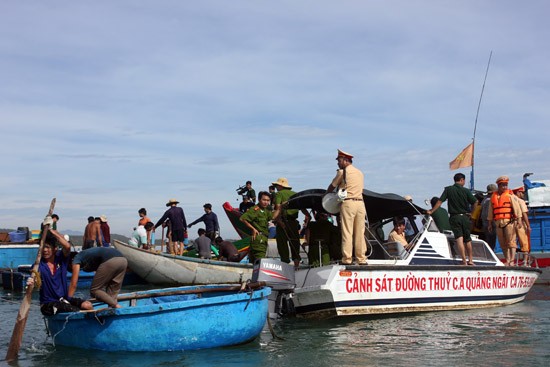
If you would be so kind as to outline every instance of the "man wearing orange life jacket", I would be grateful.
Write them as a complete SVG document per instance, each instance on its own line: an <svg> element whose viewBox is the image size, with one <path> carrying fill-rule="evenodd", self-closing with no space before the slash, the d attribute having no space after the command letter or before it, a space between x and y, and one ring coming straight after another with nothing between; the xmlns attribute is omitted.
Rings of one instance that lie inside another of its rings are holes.
<svg viewBox="0 0 550 367"><path fill-rule="evenodd" d="M488 230L492 233L494 222L497 237L504 254L507 267L514 265L514 261L516 253L516 226L521 228L521 221L522 213L517 201L513 198L514 194L508 187L509 178L506 176L500 176L496 181L498 186L498 190L492 194L489 206L488 217Z"/></svg>

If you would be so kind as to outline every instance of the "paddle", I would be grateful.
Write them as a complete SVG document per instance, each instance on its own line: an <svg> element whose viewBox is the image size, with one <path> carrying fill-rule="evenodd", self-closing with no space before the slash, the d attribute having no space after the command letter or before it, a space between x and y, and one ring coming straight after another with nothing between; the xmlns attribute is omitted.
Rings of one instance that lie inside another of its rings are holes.
<svg viewBox="0 0 550 367"><path fill-rule="evenodd" d="M26 289L25 297L23 298L12 334L8 350L6 356L6 361L10 362L15 360L18 358L18 354L20 347L30 308L31 299L32 297L33 285L29 285ZM50 228L50 224L46 224L43 228L42 236L40 241L40 245L38 251L31 276L34 279L40 263L42 251L46 237ZM53 212L56 201L56 198L53 198L49 209L48 215L51 216Z"/></svg>
<svg viewBox="0 0 550 367"><path fill-rule="evenodd" d="M122 301L136 299L141 299L155 297L168 296L175 295L194 294L216 292L241 291L246 290L252 290L266 286L266 283L262 281L258 282L250 283L246 284L222 287L214 287L204 288L176 290L141 293L130 293L121 295L117 297L117 301ZM98 300L92 298L89 301L93 302Z"/></svg>
<svg viewBox="0 0 550 367"><path fill-rule="evenodd" d="M165 252L164 251L164 227L162 227L162 232L161 247L161 253Z"/></svg>

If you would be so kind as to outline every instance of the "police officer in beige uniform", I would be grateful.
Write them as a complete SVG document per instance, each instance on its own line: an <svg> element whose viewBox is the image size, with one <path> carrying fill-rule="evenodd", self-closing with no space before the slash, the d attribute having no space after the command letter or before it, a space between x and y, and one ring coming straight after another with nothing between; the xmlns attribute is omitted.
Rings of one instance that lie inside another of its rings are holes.
<svg viewBox="0 0 550 367"><path fill-rule="evenodd" d="M530 242L530 235L531 229L529 220L528 215L528 208L525 202L525 191L524 186L521 186L513 190L512 190L516 196L513 197L517 202L519 206L522 213L521 221L521 226L516 225L516 233L518 241L520 245L520 251L523 255L523 265L528 266L529 264Z"/></svg>
<svg viewBox="0 0 550 367"><path fill-rule="evenodd" d="M341 206L340 215L342 242L342 257L341 264L348 265L352 263L353 249L356 260L359 265L367 265L366 253L365 228L366 209L363 200L362 193L364 186L364 177L363 173L352 165L353 155L339 150L336 160L339 168L335 177L327 189L327 194L337 189L346 189L347 195Z"/></svg>

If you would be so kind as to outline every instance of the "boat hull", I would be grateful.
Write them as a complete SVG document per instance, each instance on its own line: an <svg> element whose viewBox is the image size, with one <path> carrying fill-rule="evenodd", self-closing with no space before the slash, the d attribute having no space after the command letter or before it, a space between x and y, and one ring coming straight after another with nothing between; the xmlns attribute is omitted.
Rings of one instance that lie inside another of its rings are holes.
<svg viewBox="0 0 550 367"><path fill-rule="evenodd" d="M115 240L112 245L123 254L128 260L129 268L137 274L147 282L156 285L183 285L206 284L235 283L240 283L252 277L253 264L234 263L222 261L199 259L152 252L134 247Z"/></svg>
<svg viewBox="0 0 550 367"><path fill-rule="evenodd" d="M119 303L124 307L117 309L110 308L91 312L62 313L47 318L47 322L54 344L87 349L110 351L181 351L235 345L248 342L257 337L263 328L267 316L270 288L264 287L251 292L224 291L195 294L182 294L130 300ZM161 290L173 293L178 290L189 291L200 287L180 287ZM141 294L160 291L155 290L134 293ZM96 310L106 305L95 305Z"/></svg>
<svg viewBox="0 0 550 367"><path fill-rule="evenodd" d="M17 269L21 265L29 265L34 263L36 258L39 247L39 244L20 244L2 243L0 246L0 269L6 268L7 269Z"/></svg>
<svg viewBox="0 0 550 367"><path fill-rule="evenodd" d="M464 309L501 306L522 301L540 274L540 269L516 267L488 266L415 266L411 265L399 266L346 266L334 265L309 270L309 274L304 271L296 272L296 283L305 285L295 289L292 298L293 307L297 316L321 318L350 315L362 315Z"/></svg>

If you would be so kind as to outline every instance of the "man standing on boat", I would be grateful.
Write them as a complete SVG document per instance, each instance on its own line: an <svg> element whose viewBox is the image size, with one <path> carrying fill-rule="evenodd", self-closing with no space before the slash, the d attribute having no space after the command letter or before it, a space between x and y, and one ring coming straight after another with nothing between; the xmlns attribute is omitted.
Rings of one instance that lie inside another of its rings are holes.
<svg viewBox="0 0 550 367"><path fill-rule="evenodd" d="M298 209L283 209L283 205L288 199L296 193L291 190L287 178L281 177L276 181L271 183L277 188L273 204L274 204L273 221L276 225L276 236L277 248L282 262L289 263L291 254L295 267L299 266L301 260L300 253L300 244L299 233L300 225L297 219L299 211ZM290 255L289 253L289 245L290 246Z"/></svg>
<svg viewBox="0 0 550 367"><path fill-rule="evenodd" d="M256 203L256 195L255 191L252 187L252 182L250 181L246 181L246 183L244 187L242 187L242 186L237 189L237 193L243 197L248 197L252 203Z"/></svg>
<svg viewBox="0 0 550 367"><path fill-rule="evenodd" d="M508 189L509 178L506 176L499 176L496 181L498 187L497 191L492 194L488 212L488 229L490 232L495 231L500 245L503 251L506 261L506 265L510 266L514 265L517 244L516 241L516 226L521 229L522 225L522 214L521 209L518 203L515 199L512 191Z"/></svg>
<svg viewBox="0 0 550 367"><path fill-rule="evenodd" d="M520 247L520 251L523 255L523 264L527 267L529 263L530 243L530 235L531 229L529 220L528 215L528 209L527 205L525 201L525 190L523 185L513 190L513 191L516 196L513 198L517 199L518 204L522 213L522 218L517 222L522 222L520 227L518 224L516 227L516 233L517 237Z"/></svg>
<svg viewBox="0 0 550 367"><path fill-rule="evenodd" d="M465 180L465 175L461 173L454 174L454 185L445 187L443 192L439 199L435 204L432 209L427 211L427 214L432 215L448 198L448 206L450 217L449 221L455 238L462 261L462 265L474 265L471 238L471 225L470 218L472 210L470 206L474 204L477 200L469 190L464 188ZM466 260L466 253L468 258L468 263Z"/></svg>
<svg viewBox="0 0 550 367"><path fill-rule="evenodd" d="M341 264L349 266L352 262L353 249L358 265L367 265L366 253L365 230L365 226L366 210L362 194L364 187L364 177L363 173L352 165L352 155L338 149L337 162L339 168L336 175L328 187L326 192L329 193L337 189L346 190L347 195L341 205L340 212L340 217L342 241L342 257Z"/></svg>
<svg viewBox="0 0 550 367"><path fill-rule="evenodd" d="M171 225L171 240L174 244L176 255L182 255L184 250L184 234L187 230L187 225L184 212L182 208L176 205L180 202L175 199L170 199L166 205L169 208L154 226L154 230L158 227L162 225L166 220L169 220Z"/></svg>
<svg viewBox="0 0 550 367"><path fill-rule="evenodd" d="M498 190L497 184L488 184L487 187L487 195L483 200L481 204L482 209L481 213L482 225L485 236L485 240L488 244L490 248L494 251L496 246L496 235L495 231L489 231L489 225L488 216L490 203L492 194ZM494 220L492 224L494 227Z"/></svg>
<svg viewBox="0 0 550 367"><path fill-rule="evenodd" d="M212 210L212 206L209 202L203 205L205 214L204 214L199 218L188 225L188 228L197 223L202 221L205 225L206 237L211 239L212 244L220 230L218 219L216 214Z"/></svg>
<svg viewBox="0 0 550 367"><path fill-rule="evenodd" d="M431 200L432 211L431 215L434 221L440 232L442 232L446 230L451 231L451 226L449 221L449 217L448 213L446 209L440 206L436 211L433 208L439 199L439 198L434 196Z"/></svg>
<svg viewBox="0 0 550 367"><path fill-rule="evenodd" d="M269 193L263 191L258 194L258 204L251 208L239 218L243 223L252 230L249 255L249 262L254 263L256 259L265 258L267 250L268 230L268 223L272 218L272 212L267 208L270 204L270 197Z"/></svg>

